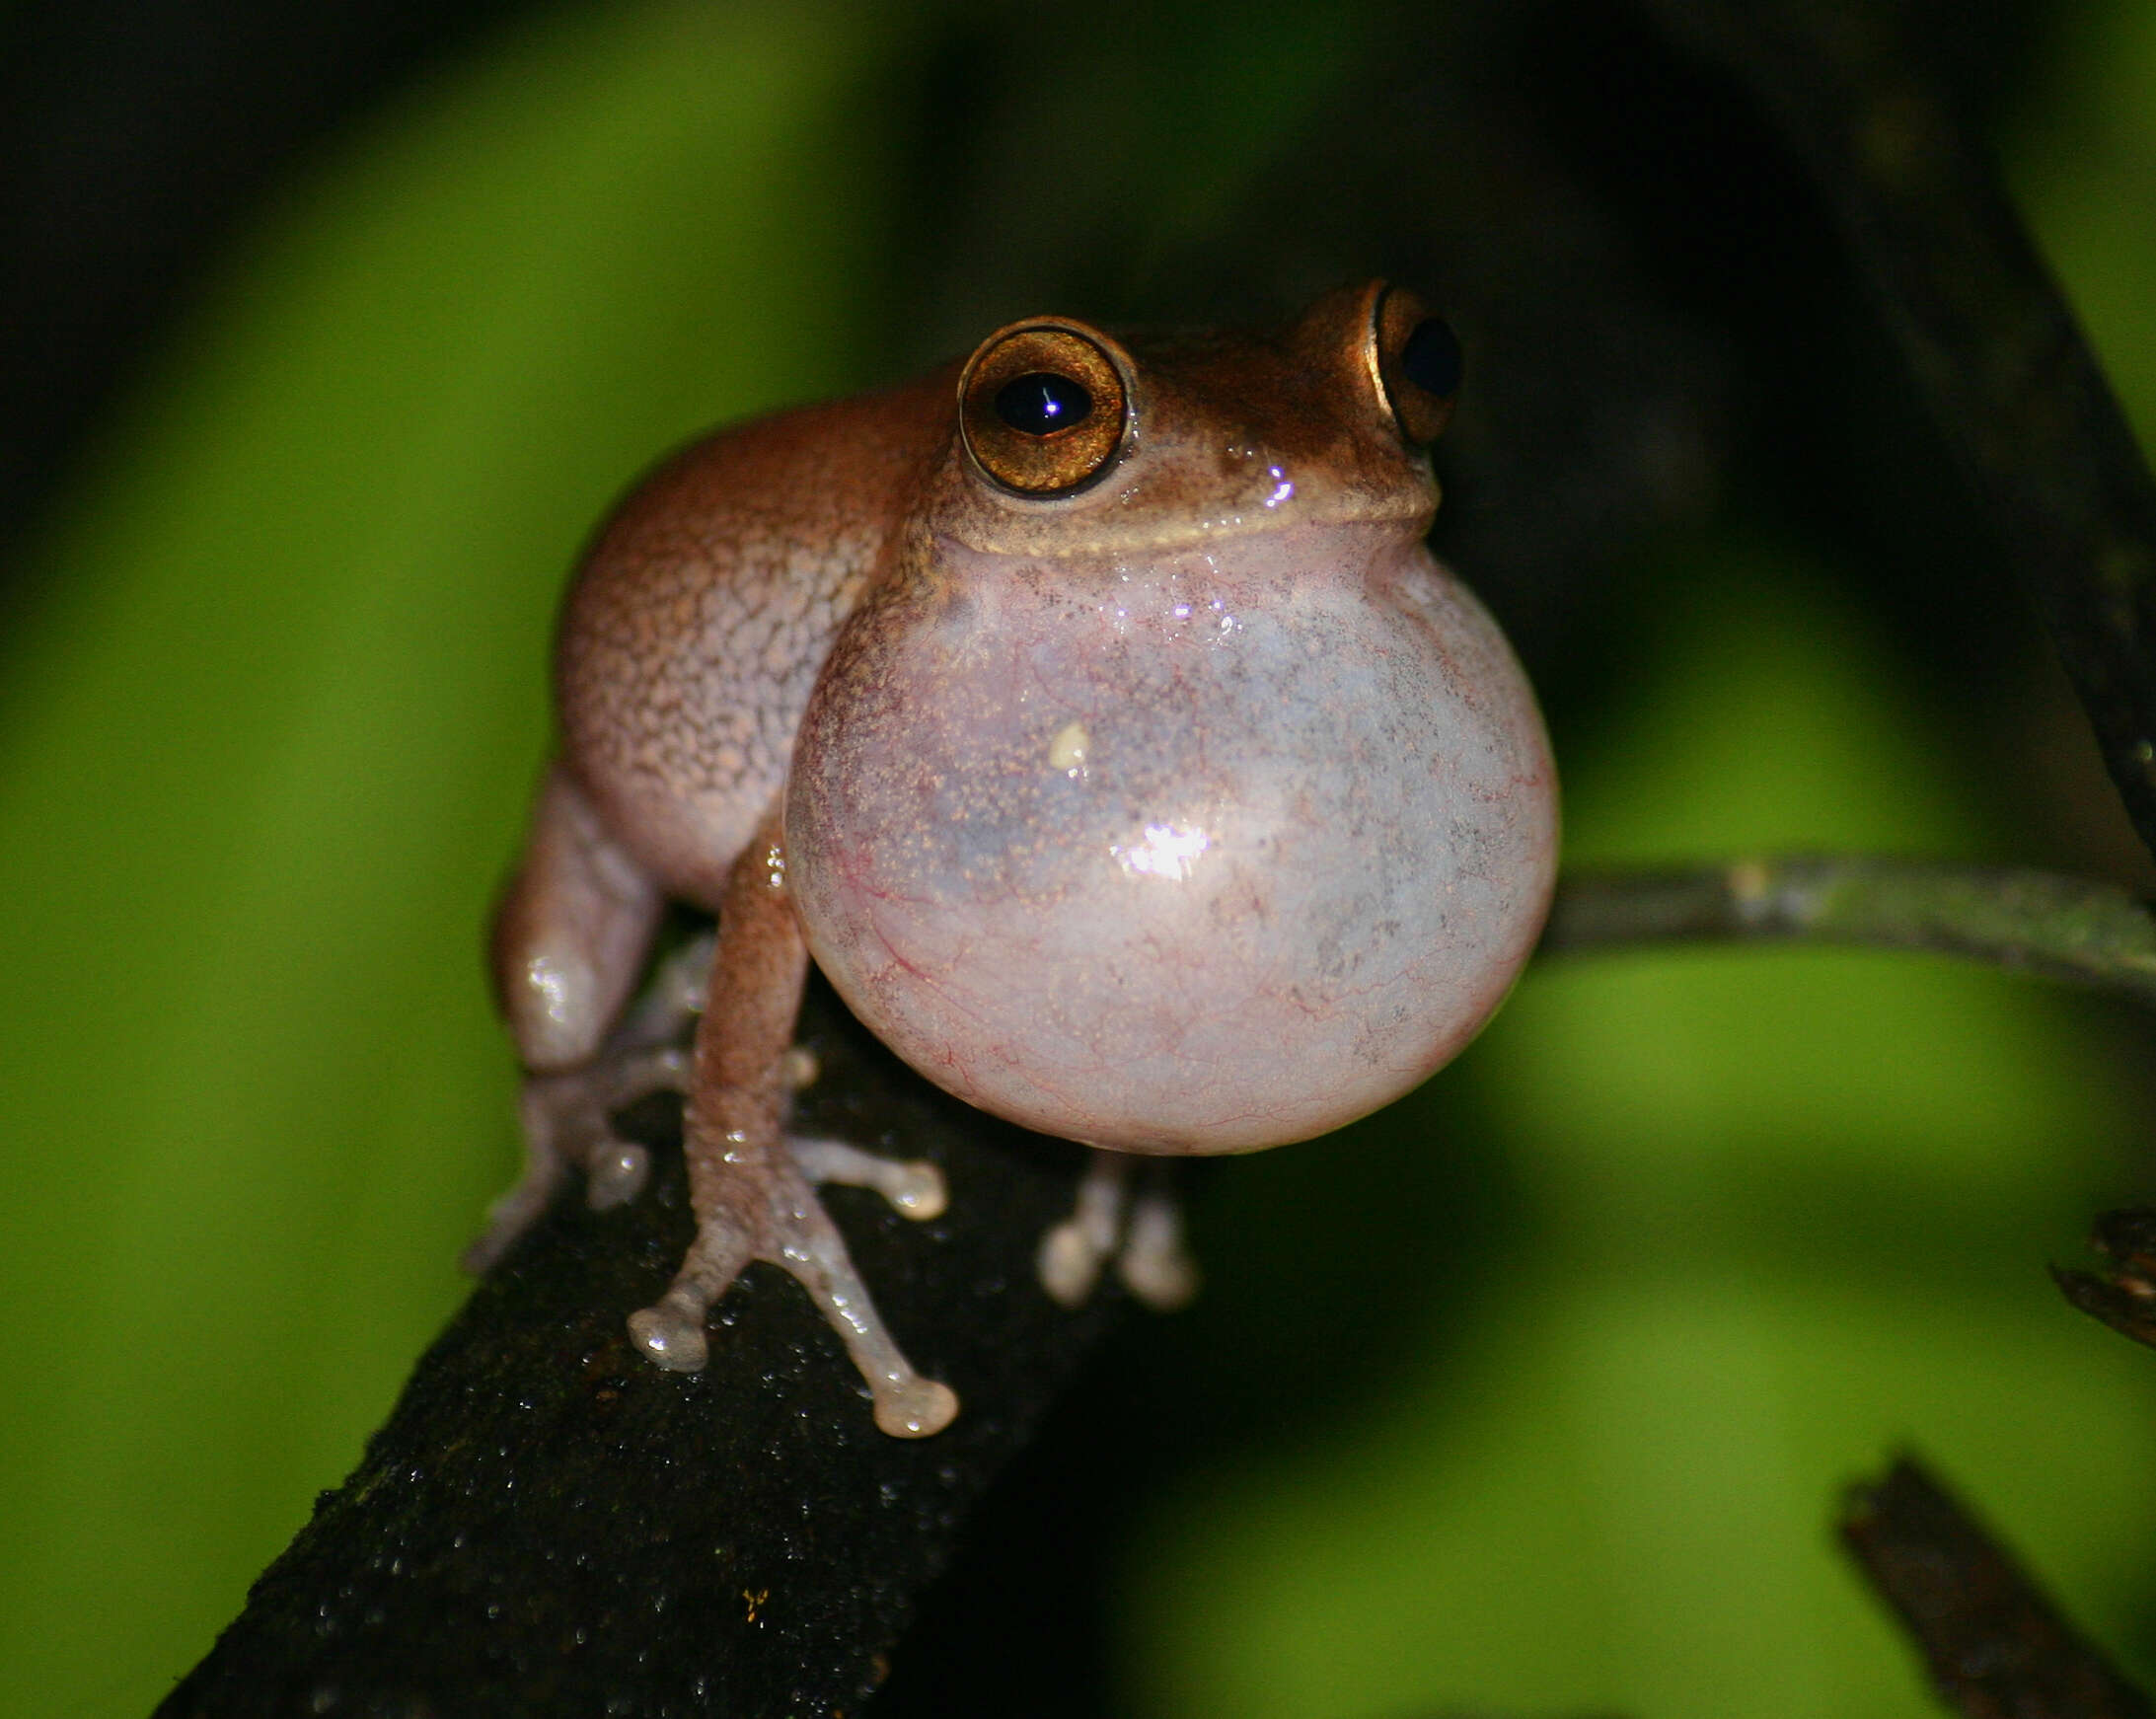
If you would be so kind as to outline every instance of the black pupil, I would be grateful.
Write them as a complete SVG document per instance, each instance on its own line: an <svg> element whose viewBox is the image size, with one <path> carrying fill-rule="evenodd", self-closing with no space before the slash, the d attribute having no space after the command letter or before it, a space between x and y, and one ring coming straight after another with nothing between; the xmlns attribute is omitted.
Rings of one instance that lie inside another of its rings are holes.
<svg viewBox="0 0 2156 1719"><path fill-rule="evenodd" d="M1043 436L1083 423L1092 410L1092 400L1085 387L1067 377L1050 373L1028 373L1005 384L997 395L995 405L999 417L1012 429L1034 436Z"/></svg>
<svg viewBox="0 0 2156 1719"><path fill-rule="evenodd" d="M1456 394L1462 380L1463 356L1455 335L1442 319L1433 317L1423 320L1411 333L1401 353L1401 373L1418 388L1442 400Z"/></svg>

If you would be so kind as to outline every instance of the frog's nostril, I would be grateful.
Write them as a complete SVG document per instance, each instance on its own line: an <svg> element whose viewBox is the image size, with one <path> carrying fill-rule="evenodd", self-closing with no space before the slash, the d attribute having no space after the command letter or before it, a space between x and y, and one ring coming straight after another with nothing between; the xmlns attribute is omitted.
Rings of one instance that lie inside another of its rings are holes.
<svg viewBox="0 0 2156 1719"><path fill-rule="evenodd" d="M1034 372L1014 378L998 392L995 402L996 414L1009 427L1027 435L1043 436L1078 426L1090 416L1093 403L1089 392L1076 380L1047 372Z"/></svg>

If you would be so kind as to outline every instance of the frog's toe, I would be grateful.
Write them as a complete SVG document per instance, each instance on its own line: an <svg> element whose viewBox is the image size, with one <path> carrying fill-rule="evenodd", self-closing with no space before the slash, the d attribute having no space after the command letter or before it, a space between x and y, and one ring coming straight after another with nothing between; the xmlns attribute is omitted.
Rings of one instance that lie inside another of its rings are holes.
<svg viewBox="0 0 2156 1719"><path fill-rule="evenodd" d="M1047 1294L1064 1307L1075 1308L1083 1305L1090 1297L1098 1281L1107 1251L1089 1232L1081 1219L1075 1218L1053 1227L1043 1236L1037 1255L1037 1273Z"/></svg>
<svg viewBox="0 0 2156 1719"><path fill-rule="evenodd" d="M821 1062L814 1048L805 1044L794 1044L783 1053L781 1069L781 1077L789 1091L800 1092L814 1085L821 1076Z"/></svg>
<svg viewBox="0 0 2156 1719"><path fill-rule="evenodd" d="M880 1193L899 1214L918 1222L939 1217L947 1207L947 1189L940 1170L925 1160L898 1160L875 1155L837 1140L788 1137L786 1144L797 1166L811 1183L865 1187Z"/></svg>
<svg viewBox="0 0 2156 1719"><path fill-rule="evenodd" d="M1105 1263L1115 1253L1127 1204L1131 1160L1128 1155L1095 1147L1091 1152L1071 1218L1047 1231L1037 1253L1037 1271L1044 1290L1062 1306L1080 1307L1092 1294Z"/></svg>
<svg viewBox="0 0 2156 1719"><path fill-rule="evenodd" d="M959 1402L955 1392L941 1383L915 1376L899 1382L870 1382L874 1416L878 1429L890 1437L921 1438L934 1435L949 1425L958 1412Z"/></svg>
<svg viewBox="0 0 2156 1719"><path fill-rule="evenodd" d="M518 1181L490 1207L484 1232L464 1251L460 1262L464 1270L474 1276L483 1275L504 1257L523 1234L545 1214L565 1179L569 1161L559 1148L551 1118L541 1117L533 1127L533 1112L527 1106L526 1166Z"/></svg>
<svg viewBox="0 0 2156 1719"><path fill-rule="evenodd" d="M680 1298L670 1294L659 1303L630 1315L628 1325L632 1336L648 1360L670 1371L693 1373L701 1371L708 1360L708 1345L704 1326L706 1308L690 1298Z"/></svg>
<svg viewBox="0 0 2156 1719"><path fill-rule="evenodd" d="M649 1153L642 1146L614 1137L611 1132L595 1151L586 1167L586 1199L593 1211L608 1211L632 1202L642 1191L649 1177Z"/></svg>
<svg viewBox="0 0 2156 1719"><path fill-rule="evenodd" d="M799 1281L843 1342L872 1396L877 1426L894 1437L926 1437L943 1429L958 1412L958 1397L946 1386L923 1376L912 1366L874 1304L852 1261L842 1236L812 1193L786 1204L789 1212L775 1259ZM795 1146L831 1148L835 1142L804 1142Z"/></svg>
<svg viewBox="0 0 2156 1719"><path fill-rule="evenodd" d="M1197 1291L1199 1274L1184 1245L1180 1210L1173 1191L1158 1174L1166 1167L1156 1163L1145 1166L1150 1183L1133 1195L1133 1159L1126 1154L1094 1148L1071 1218L1046 1232L1037 1256L1037 1272L1045 1292L1064 1306L1078 1308L1089 1298L1110 1258L1127 1288L1149 1305L1164 1310L1185 1305Z"/></svg>
<svg viewBox="0 0 2156 1719"><path fill-rule="evenodd" d="M691 1373L702 1371L709 1356L705 1320L711 1306L725 1294L757 1250L751 1235L722 1216L705 1220L679 1271L659 1302L629 1316L630 1334L650 1362L671 1371Z"/></svg>
<svg viewBox="0 0 2156 1719"><path fill-rule="evenodd" d="M535 1220L554 1196L565 1166L574 1165L585 1173L587 1204L595 1211L613 1210L637 1198L649 1178L649 1155L644 1147L616 1134L612 1114L657 1091L682 1089L688 1072L685 1054L675 1047L607 1052L588 1067L527 1079L520 1105L532 1165L519 1187L498 1207L493 1229L475 1253L494 1243L494 1234L513 1220L519 1231Z"/></svg>
<svg viewBox="0 0 2156 1719"><path fill-rule="evenodd" d="M948 1203L947 1189L940 1171L933 1165L925 1161L916 1160L896 1165L897 1173L886 1193L889 1202L901 1215L918 1222L930 1220L943 1215Z"/></svg>
<svg viewBox="0 0 2156 1719"><path fill-rule="evenodd" d="M1156 1309L1171 1310L1187 1305L1196 1295L1202 1276L1185 1243L1179 1204L1171 1190L1156 1187L1141 1195L1134 1203L1118 1263L1118 1274L1135 1296Z"/></svg>
<svg viewBox="0 0 2156 1719"><path fill-rule="evenodd" d="M565 1174L565 1166L558 1158L542 1158L535 1153L518 1182L490 1207L484 1232L464 1250L459 1263L469 1275L482 1276L493 1268L550 1206Z"/></svg>

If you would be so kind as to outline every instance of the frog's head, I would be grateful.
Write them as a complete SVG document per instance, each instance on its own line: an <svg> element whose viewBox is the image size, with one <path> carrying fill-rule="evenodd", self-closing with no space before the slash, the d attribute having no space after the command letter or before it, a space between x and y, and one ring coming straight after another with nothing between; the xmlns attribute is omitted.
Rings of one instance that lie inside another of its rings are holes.
<svg viewBox="0 0 2156 1719"><path fill-rule="evenodd" d="M1129 555L1310 525L1377 526L1420 539L1439 501L1426 451L1449 420L1461 373L1459 348L1449 327L1408 290L1377 281L1332 291L1287 327L1257 333L1171 333L1121 338L1071 319L1035 318L1009 325L985 339L964 366L957 384L957 432L921 511L921 522L952 547L987 555Z"/></svg>
<svg viewBox="0 0 2156 1719"><path fill-rule="evenodd" d="M1104 1146L1162 1154L1239 1151L1309 1137L1392 1099L1453 1055L1496 1007L1531 945L1549 897L1555 842L1554 781L1531 692L1490 617L1431 560L1421 541L1438 500L1425 448L1449 417L1460 364L1449 330L1408 293L1376 283L1329 295L1282 333L1119 339L1068 320L1028 320L991 336L958 375L958 424L880 583L843 629L801 721L785 796L788 876L812 951L856 1013L921 1071L970 1101L1029 1126Z"/></svg>

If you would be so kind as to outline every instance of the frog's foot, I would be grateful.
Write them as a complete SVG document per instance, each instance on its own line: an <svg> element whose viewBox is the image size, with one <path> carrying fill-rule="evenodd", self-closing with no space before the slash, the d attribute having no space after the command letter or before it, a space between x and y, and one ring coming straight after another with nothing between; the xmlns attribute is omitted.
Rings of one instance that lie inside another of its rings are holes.
<svg viewBox="0 0 2156 1719"><path fill-rule="evenodd" d="M1126 1286L1141 1300L1159 1309L1184 1306L1196 1293L1200 1275L1184 1244L1179 1204L1165 1180L1165 1165L1148 1165L1147 1185L1134 1192L1132 1156L1095 1148L1080 1185L1073 1216L1044 1234L1038 1256L1038 1272L1046 1293L1067 1307L1079 1307L1089 1298L1107 1261L1112 1257Z"/></svg>
<svg viewBox="0 0 2156 1719"><path fill-rule="evenodd" d="M825 1212L813 1185L835 1183L877 1190L902 1215L921 1221L938 1216L947 1204L943 1179L932 1164L886 1159L837 1141L788 1138L786 1164L771 1172L761 1212L761 1237L724 1205L705 1219L683 1267L659 1303L631 1316L630 1332L651 1361L674 1371L700 1372L709 1355L706 1324L708 1311L752 1259L766 1259L797 1278L840 1336L870 1390L877 1427L893 1437L925 1437L940 1431L957 1415L958 1398L947 1386L923 1377L912 1367L881 1318L851 1260L843 1238Z"/></svg>
<svg viewBox="0 0 2156 1719"><path fill-rule="evenodd" d="M608 1210L635 1199L649 1176L647 1149L615 1134L611 1114L658 1090L683 1090L689 1074L689 1052L678 1046L664 1046L606 1053L585 1068L527 1079L519 1103L528 1156L523 1177L491 1208L486 1233L464 1253L464 1267L476 1275L487 1271L548 1209L572 1166L585 1174L587 1201L593 1210Z"/></svg>

